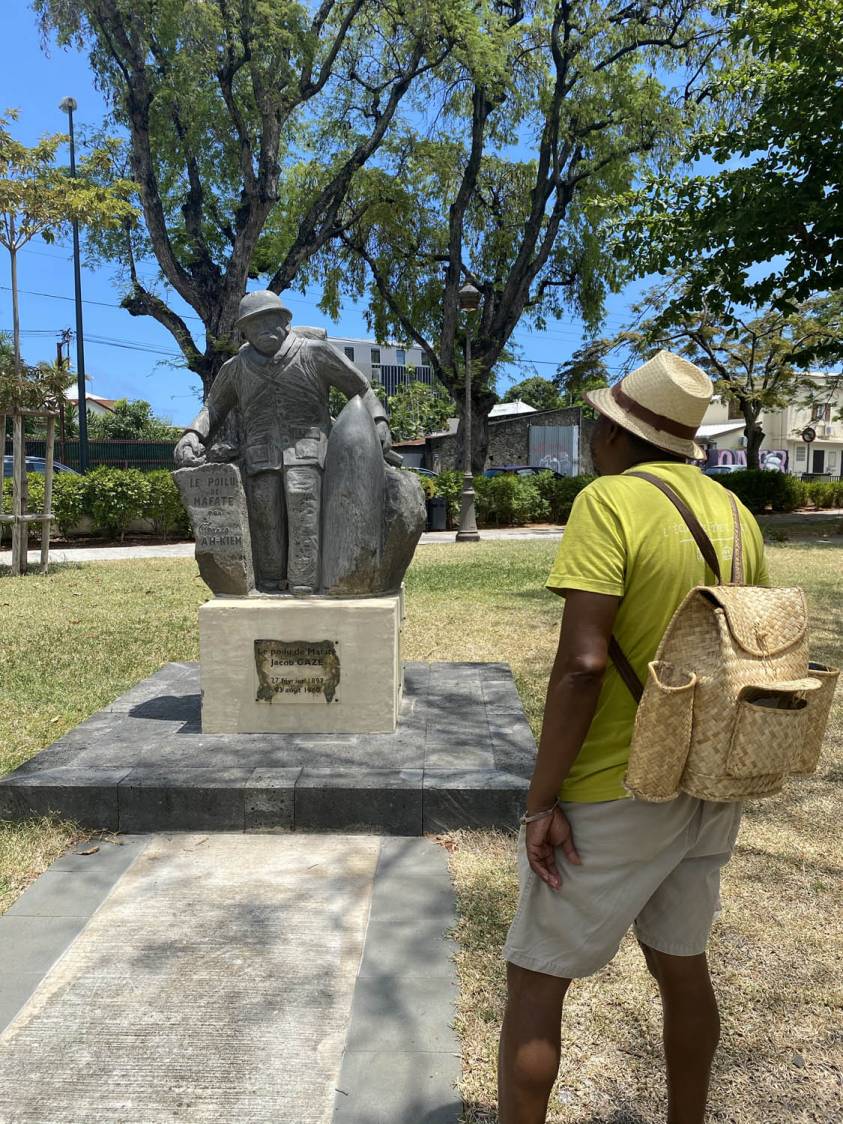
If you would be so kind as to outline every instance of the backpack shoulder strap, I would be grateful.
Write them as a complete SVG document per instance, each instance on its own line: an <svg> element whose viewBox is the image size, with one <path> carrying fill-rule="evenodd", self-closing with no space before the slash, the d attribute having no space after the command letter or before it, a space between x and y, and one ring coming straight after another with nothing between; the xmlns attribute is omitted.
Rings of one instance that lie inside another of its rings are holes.
<svg viewBox="0 0 843 1124"><path fill-rule="evenodd" d="M657 487L672 503L676 508L689 530L700 551L705 562L714 575L718 585L722 583L719 560L712 543L697 518L688 506L667 483L656 476L645 472L627 472L626 476L634 476L645 480Z"/></svg>
<svg viewBox="0 0 843 1124"><path fill-rule="evenodd" d="M739 512L734 494L727 490L727 494L730 502L734 521L734 533L731 580L732 584L741 585L745 583L743 559L742 531Z"/></svg>
<svg viewBox="0 0 843 1124"><path fill-rule="evenodd" d="M642 682L617 641L616 637L612 635L609 642L608 653L619 675L633 697L636 703L640 702L644 689Z"/></svg>
<svg viewBox="0 0 843 1124"><path fill-rule="evenodd" d="M692 511L667 483L656 476L645 472L628 472L627 476L636 476L653 484L673 503L688 528L702 555L705 562L716 578L717 585L722 582L719 560L714 547L699 521ZM613 634L610 640L608 651L618 673L636 702L640 702L644 689L642 682ZM734 496L728 493L734 519L734 540L731 581L737 584L743 584L742 540L739 515Z"/></svg>

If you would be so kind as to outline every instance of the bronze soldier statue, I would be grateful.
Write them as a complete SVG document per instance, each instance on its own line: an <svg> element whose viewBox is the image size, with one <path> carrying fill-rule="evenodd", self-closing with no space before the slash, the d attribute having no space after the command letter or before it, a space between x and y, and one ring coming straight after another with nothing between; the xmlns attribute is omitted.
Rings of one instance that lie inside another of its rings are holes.
<svg viewBox="0 0 843 1124"><path fill-rule="evenodd" d="M385 457L392 462L390 433L384 408L364 374L326 340L307 337L290 330L291 312L274 292L262 291L247 294L240 303L237 324L247 341L235 356L224 364L212 386L205 404L178 444L174 455L177 467L191 467L204 463L206 454L232 410L239 409L244 437L240 457L244 469L257 584L261 590L269 592L288 590L295 595L309 595L319 589L321 493L322 473L330 430L329 393L333 385L350 398L358 394L373 420Z"/></svg>

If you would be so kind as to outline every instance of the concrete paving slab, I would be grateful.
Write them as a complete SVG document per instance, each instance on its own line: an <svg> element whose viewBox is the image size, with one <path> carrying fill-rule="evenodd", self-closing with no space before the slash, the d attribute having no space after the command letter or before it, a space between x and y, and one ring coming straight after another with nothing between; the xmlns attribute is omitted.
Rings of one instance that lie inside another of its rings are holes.
<svg viewBox="0 0 843 1124"><path fill-rule="evenodd" d="M294 797L295 785L302 771L300 767L284 768L257 768L249 777L244 792L244 827L246 831L288 831L293 829L294 819Z"/></svg>
<svg viewBox="0 0 843 1124"><path fill-rule="evenodd" d="M119 820L117 796L117 784L129 770L125 768L90 767L78 769L72 765L34 772L13 773L0 781L0 819L18 820L55 813L86 827L117 830Z"/></svg>
<svg viewBox="0 0 843 1124"><path fill-rule="evenodd" d="M170 663L0 781L0 818L16 819L52 810L91 826L134 832L170 830L243 830L368 831L399 834L418 834L474 824L509 827L513 822L513 786L522 787L532 768L536 745L523 713L510 707L517 695L509 666L498 663L405 663L406 688L398 729L392 734L358 735L202 734L198 663ZM300 770L294 781L279 785L249 784L257 771Z"/></svg>
<svg viewBox="0 0 843 1124"><path fill-rule="evenodd" d="M530 782L524 777L492 770L475 770L455 771L426 769L424 778L423 817L423 830L425 834L471 827L515 826L524 807Z"/></svg>
<svg viewBox="0 0 843 1124"><path fill-rule="evenodd" d="M454 1090L460 1077L460 1060L454 1053L401 1052L388 1049L371 1052L354 1052L346 1055L337 1095L333 1124L457 1124L461 1116L462 1104Z"/></svg>
<svg viewBox="0 0 843 1124"><path fill-rule="evenodd" d="M244 790L253 772L249 767L153 767L139 766L128 773L118 787L120 827L127 832L189 830L243 831L245 827Z"/></svg>
<svg viewBox="0 0 843 1124"><path fill-rule="evenodd" d="M4 978L0 982L0 1033L8 1025L32 995L43 979L45 974L45 970L31 970L27 971L15 970L4 974Z"/></svg>
<svg viewBox="0 0 843 1124"><path fill-rule="evenodd" d="M453 919L421 914L412 920L398 920L389 916L372 916L367 931L366 944L359 974L361 979L370 978L423 976L428 981L438 978L451 980L452 971L451 961L457 946L445 935L453 926Z"/></svg>
<svg viewBox="0 0 843 1124"><path fill-rule="evenodd" d="M318 831L350 830L420 836L422 820L422 791L423 773L421 769L396 771L371 769L344 770L314 768L303 770L295 789L295 830Z"/></svg>
<svg viewBox="0 0 843 1124"><path fill-rule="evenodd" d="M72 940L82 931L89 917L102 903L117 881L146 845L148 837L126 837L116 842L102 840L80 844L71 848L62 856L23 893L0 920L0 970L0 980L0 1031L10 1022ZM23 919L26 924L15 924L15 919ZM9 961L2 961L5 951Z"/></svg>
<svg viewBox="0 0 843 1124"><path fill-rule="evenodd" d="M46 973L86 925L87 916L59 916L46 919L41 916L9 916L8 912L0 918L0 977L14 974L35 972Z"/></svg>
<svg viewBox="0 0 843 1124"><path fill-rule="evenodd" d="M15 1124L171 1124L176 1121L204 1124L241 1120L254 1124L329 1124L333 1115L339 1069L378 856L379 839L369 836L184 835L154 838L0 1037L0 1105L13 1105ZM6 924L28 924L41 918L11 918ZM413 1034L422 1023L414 1017Z"/></svg>
<svg viewBox="0 0 843 1124"><path fill-rule="evenodd" d="M148 841L148 837L123 834L118 839L100 839L75 845L52 863L49 872L66 871L89 874L94 871L100 877L106 870L115 881L131 863ZM89 853L93 847L98 848L94 854Z"/></svg>
<svg viewBox="0 0 843 1124"><path fill-rule="evenodd" d="M354 1052L359 1050L374 1051L382 1049L405 1053L445 1050L452 1043L451 1030L442 1023L441 1011L454 1008L457 992L453 980L437 975L430 977L422 976L371 975L359 977L355 988L349 1035L354 1044Z"/></svg>

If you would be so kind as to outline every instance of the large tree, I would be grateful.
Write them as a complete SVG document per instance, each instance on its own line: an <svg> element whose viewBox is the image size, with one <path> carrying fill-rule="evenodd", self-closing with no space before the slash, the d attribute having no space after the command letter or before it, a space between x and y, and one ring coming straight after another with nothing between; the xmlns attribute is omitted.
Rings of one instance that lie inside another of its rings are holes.
<svg viewBox="0 0 843 1124"><path fill-rule="evenodd" d="M508 389L501 400L506 403L521 401L539 411L557 409L565 404L554 382L540 376L532 376L515 384Z"/></svg>
<svg viewBox="0 0 843 1124"><path fill-rule="evenodd" d="M737 0L732 28L732 58L719 77L714 93L733 108L717 128L701 130L687 156L691 161L704 156L725 167L715 173L654 178L641 194L640 207L623 231L623 242L636 248L641 272L689 271L694 297L725 313L731 304L762 306L770 304L785 313L813 295L843 288L843 56L840 0ZM843 341L828 340L827 359L843 355Z"/></svg>
<svg viewBox="0 0 843 1124"><path fill-rule="evenodd" d="M129 167L143 212L143 224L120 239L99 239L99 251L124 262L129 290L122 303L132 315L153 317L173 334L188 367L201 377L206 390L233 348L237 307L253 268L253 252L271 214L278 253L266 286L278 293L295 282L307 258L337 236L355 214L342 208L353 178L384 142L408 90L470 31L474 18L469 0L324 0L313 4L253 0L33 0L45 31L56 30L60 43L88 48L95 77L110 101L112 123L127 130ZM198 336L173 304L170 290L183 300L202 322ZM143 283L143 262L156 260L160 284Z"/></svg>
<svg viewBox="0 0 843 1124"><path fill-rule="evenodd" d="M630 4L623 0L498 0L487 10L488 50L454 54L423 84L415 118L382 149L380 161L357 178L343 214L339 253L324 255L311 274L325 285L325 308L334 310L345 292L367 300L373 327L378 337L414 340L463 411L465 317L460 313L459 290L468 280L480 291L480 309L473 317L472 460L476 471L484 466L488 441L487 416L494 402L494 371L519 323L539 329L571 309L593 325L600 320L605 289L618 281L619 262L606 248L606 220L615 203L649 167L666 168L701 108L721 29L707 7L693 0L672 0ZM266 270L282 255L268 236L258 254L258 267Z"/></svg>
<svg viewBox="0 0 843 1124"><path fill-rule="evenodd" d="M414 380L398 387L395 394L388 398L390 428L395 440L411 440L420 438L443 429L454 410L453 402L441 386Z"/></svg>
<svg viewBox="0 0 843 1124"><path fill-rule="evenodd" d="M600 338L586 341L558 369L553 382L559 389L564 405L568 407L579 407L591 415L594 411L588 404L585 396L588 391L605 387L609 384L608 371L605 359L612 347L612 341Z"/></svg>
<svg viewBox="0 0 843 1124"><path fill-rule="evenodd" d="M747 467L759 468L759 452L764 436L761 412L779 409L796 400L811 401L818 391L815 383L801 365L804 356L823 351L827 342L843 335L843 300L840 296L816 297L802 303L793 312L782 312L772 306L748 312L734 305L712 309L704 303L693 307L688 285L674 279L653 289L636 309L640 318L633 328L618 335L614 344L627 348L637 358L646 359L658 348L666 348L680 354L703 367L714 381L715 391L736 404L745 422Z"/></svg>

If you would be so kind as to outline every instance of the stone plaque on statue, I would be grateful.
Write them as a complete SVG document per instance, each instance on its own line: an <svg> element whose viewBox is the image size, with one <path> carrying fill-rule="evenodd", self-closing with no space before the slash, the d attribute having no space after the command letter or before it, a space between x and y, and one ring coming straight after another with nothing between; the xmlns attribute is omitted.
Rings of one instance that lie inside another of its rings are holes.
<svg viewBox="0 0 843 1124"><path fill-rule="evenodd" d="M338 644L333 641L288 641L256 639L254 645L258 685L256 701L269 703L326 704L339 701L340 662Z"/></svg>
<svg viewBox="0 0 843 1124"><path fill-rule="evenodd" d="M173 474L191 521L196 543L196 557L202 579L220 593L246 595L253 587L252 551L246 497L237 465L209 463L198 467L179 469Z"/></svg>

